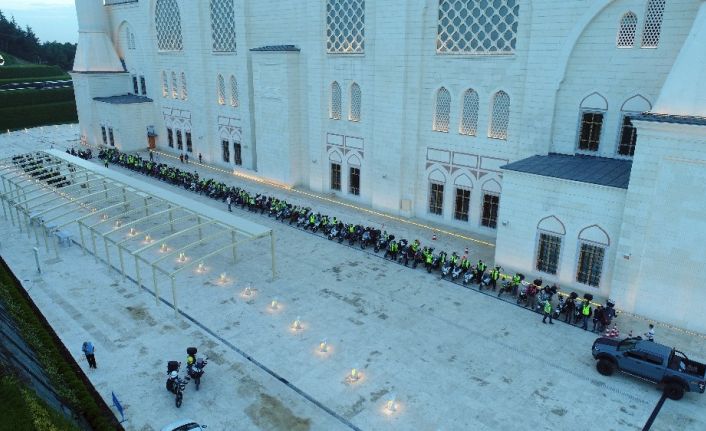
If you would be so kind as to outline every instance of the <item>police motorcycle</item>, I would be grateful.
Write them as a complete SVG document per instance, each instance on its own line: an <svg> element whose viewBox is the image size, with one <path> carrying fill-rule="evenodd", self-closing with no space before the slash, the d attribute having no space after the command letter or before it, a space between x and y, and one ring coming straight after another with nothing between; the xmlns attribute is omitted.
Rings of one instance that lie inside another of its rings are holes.
<svg viewBox="0 0 706 431"><path fill-rule="evenodd" d="M464 273L462 281L463 285L466 285L474 279L475 275L475 268L471 267Z"/></svg>
<svg viewBox="0 0 706 431"><path fill-rule="evenodd" d="M175 404L178 409L182 405L183 397L183 392L187 383L189 378L181 379L178 374L180 366L180 363L177 361L169 361L168 366L166 386L167 391L172 392L175 396Z"/></svg>
<svg viewBox="0 0 706 431"><path fill-rule="evenodd" d="M441 267L441 278L444 279L450 273L452 269L452 265L450 259L446 259Z"/></svg>
<svg viewBox="0 0 706 431"><path fill-rule="evenodd" d="M379 252L382 248L382 250L386 250L389 242L390 241L389 236L386 231L382 231L384 232L380 235L375 243L374 248L375 253Z"/></svg>
<svg viewBox="0 0 706 431"><path fill-rule="evenodd" d="M333 225L333 226L329 231L327 237L329 240L333 240L335 238L339 237L341 230L342 223L337 223Z"/></svg>
<svg viewBox="0 0 706 431"><path fill-rule="evenodd" d="M360 245L361 249L365 249L365 247L375 242L373 240L372 230L370 227L366 227L362 232L361 238L360 241Z"/></svg>
<svg viewBox="0 0 706 431"><path fill-rule="evenodd" d="M188 347L187 350L187 370L188 378L191 378L194 382L196 390L199 390L200 382L201 378L204 373L204 369L208 362L208 358L196 358L197 349L194 347Z"/></svg>

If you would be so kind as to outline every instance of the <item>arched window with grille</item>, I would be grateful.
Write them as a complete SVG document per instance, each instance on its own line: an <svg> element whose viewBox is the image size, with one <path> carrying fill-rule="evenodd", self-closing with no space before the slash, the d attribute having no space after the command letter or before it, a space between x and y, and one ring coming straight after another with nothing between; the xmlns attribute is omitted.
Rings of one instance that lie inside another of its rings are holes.
<svg viewBox="0 0 706 431"><path fill-rule="evenodd" d="M214 52L236 52L235 14L234 0L210 0L210 8L212 39L212 48Z"/></svg>
<svg viewBox="0 0 706 431"><path fill-rule="evenodd" d="M659 43L661 33L661 29L666 0L648 0L646 11L641 44L641 48L657 48Z"/></svg>
<svg viewBox="0 0 706 431"><path fill-rule="evenodd" d="M171 72L171 80L172 96L173 100L178 98L179 86L177 79L177 76L175 72Z"/></svg>
<svg viewBox="0 0 706 431"><path fill-rule="evenodd" d="M166 71L162 71L162 94L164 98L168 97L169 93L169 87L167 75Z"/></svg>
<svg viewBox="0 0 706 431"><path fill-rule="evenodd" d="M157 0L155 7L155 22L158 51L181 51L183 48L183 43L180 18L180 11L176 0Z"/></svg>
<svg viewBox="0 0 706 431"><path fill-rule="evenodd" d="M620 20L616 43L618 48L630 48L634 46L637 24L637 17L635 13L631 12L627 12L622 16Z"/></svg>
<svg viewBox="0 0 706 431"><path fill-rule="evenodd" d="M464 135L475 136L477 133L478 111L479 107L479 98L477 93L474 89L469 89L464 92L463 99L463 103L461 120L459 128L459 133Z"/></svg>
<svg viewBox="0 0 706 431"><path fill-rule="evenodd" d="M218 89L217 87L218 104L223 105L225 105L225 84L223 76L219 74L217 78L217 83Z"/></svg>
<svg viewBox="0 0 706 431"><path fill-rule="evenodd" d="M433 123L433 131L448 132L449 129L450 115L451 97L449 92L445 87L441 87L437 92L436 96L435 109Z"/></svg>
<svg viewBox="0 0 706 431"><path fill-rule="evenodd" d="M329 118L337 120L340 120L341 116L341 89L339 83L335 80L331 85L331 90L330 107Z"/></svg>
<svg viewBox="0 0 706 431"><path fill-rule="evenodd" d="M181 72L181 99L183 100L187 100L188 98L188 93L187 84L184 72Z"/></svg>
<svg viewBox="0 0 706 431"><path fill-rule="evenodd" d="M238 107L239 105L239 94L237 81L234 75L230 75L230 105L233 107Z"/></svg>
<svg viewBox="0 0 706 431"><path fill-rule="evenodd" d="M501 90L501 91L496 92L493 98L491 121L488 135L490 138L506 140L508 135L508 131L510 112L510 98L507 93Z"/></svg>
<svg viewBox="0 0 706 431"><path fill-rule="evenodd" d="M359 122L361 117L361 91L360 87L357 83L353 83L350 88L350 96L349 119L350 121Z"/></svg>

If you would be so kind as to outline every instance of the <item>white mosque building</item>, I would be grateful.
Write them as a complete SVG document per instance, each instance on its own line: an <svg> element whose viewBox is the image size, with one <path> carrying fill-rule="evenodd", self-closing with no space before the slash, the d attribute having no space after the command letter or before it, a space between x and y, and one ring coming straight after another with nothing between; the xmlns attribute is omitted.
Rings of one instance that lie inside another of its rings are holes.
<svg viewBox="0 0 706 431"><path fill-rule="evenodd" d="M76 0L80 35L73 75L82 140L130 151L153 147L176 154L202 155L204 162L321 192L396 215L417 218L496 238L496 262L507 272L517 271L572 290L613 298L623 310L704 332L706 295L701 279L706 263L706 71L706 2L702 0L181 0Z"/></svg>

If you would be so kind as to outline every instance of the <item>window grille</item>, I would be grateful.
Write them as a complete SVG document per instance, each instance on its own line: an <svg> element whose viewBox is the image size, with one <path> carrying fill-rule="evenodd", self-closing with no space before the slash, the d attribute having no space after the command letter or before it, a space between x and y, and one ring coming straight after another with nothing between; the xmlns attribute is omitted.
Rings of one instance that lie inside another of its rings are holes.
<svg viewBox="0 0 706 431"><path fill-rule="evenodd" d="M437 215L442 215L443 211L443 203L444 185L440 183L434 182L430 182L430 188L429 213Z"/></svg>
<svg viewBox="0 0 706 431"><path fill-rule="evenodd" d="M580 249L576 279L579 282L590 286L599 287L601 277L605 252L605 248L601 246L587 243L582 243Z"/></svg>
<svg viewBox="0 0 706 431"><path fill-rule="evenodd" d="M241 166L242 164L242 155L241 144L236 142L233 143L234 155L234 161L235 165Z"/></svg>
<svg viewBox="0 0 706 431"><path fill-rule="evenodd" d="M108 144L107 139L107 135L106 128L105 126L101 126L101 130L103 146Z"/></svg>
<svg viewBox="0 0 706 431"><path fill-rule="evenodd" d="M644 48L657 48L659 43L662 23L666 0L648 0L646 14L642 36L641 47Z"/></svg>
<svg viewBox="0 0 706 431"><path fill-rule="evenodd" d="M581 123L581 128L579 136L579 142L578 149L584 151L598 151L604 114L601 112L582 112Z"/></svg>
<svg viewBox="0 0 706 431"><path fill-rule="evenodd" d="M192 135L190 131L186 131L185 133L186 149L187 152L191 153L193 152L192 139Z"/></svg>
<svg viewBox="0 0 706 431"><path fill-rule="evenodd" d="M178 98L179 87L177 79L177 76L175 72L171 72L171 80L172 96L173 100Z"/></svg>
<svg viewBox="0 0 706 431"><path fill-rule="evenodd" d="M365 11L365 0L328 0L326 5L327 45L327 52L335 54L358 54L364 52L365 29L364 27Z"/></svg>
<svg viewBox="0 0 706 431"><path fill-rule="evenodd" d="M133 94L138 95L139 93L138 77L136 75L132 75L133 90Z"/></svg>
<svg viewBox="0 0 706 431"><path fill-rule="evenodd" d="M329 118L337 120L340 120L341 116L341 90L340 85L335 80L331 85L331 92L330 109Z"/></svg>
<svg viewBox="0 0 706 431"><path fill-rule="evenodd" d="M218 100L218 104L223 105L225 105L225 85L223 76L219 74L217 78L217 83L218 87L217 90Z"/></svg>
<svg viewBox="0 0 706 431"><path fill-rule="evenodd" d="M503 91L498 91L494 96L492 110L491 123L488 136L491 138L506 140L508 135L509 120L510 112L510 98L508 94Z"/></svg>
<svg viewBox="0 0 706 431"><path fill-rule="evenodd" d="M229 141L227 140L222 140L222 157L224 162L230 162L230 156Z"/></svg>
<svg viewBox="0 0 706 431"><path fill-rule="evenodd" d="M142 95L147 95L146 85L146 81L145 77L141 75L140 78L140 86Z"/></svg>
<svg viewBox="0 0 706 431"><path fill-rule="evenodd" d="M233 0L210 0L210 9L212 32L212 47L214 52L236 52L235 10Z"/></svg>
<svg viewBox="0 0 706 431"><path fill-rule="evenodd" d="M183 100L187 100L188 98L188 92L187 83L184 72L181 72L181 99Z"/></svg>
<svg viewBox="0 0 706 431"><path fill-rule="evenodd" d="M341 191L341 165L337 163L331 163L331 189L334 190Z"/></svg>
<svg viewBox="0 0 706 431"><path fill-rule="evenodd" d="M114 132L112 127L108 128L108 133L110 146L115 146L114 136Z"/></svg>
<svg viewBox="0 0 706 431"><path fill-rule="evenodd" d="M168 97L169 91L169 89L167 77L167 74L164 70L162 73L162 93L164 98Z"/></svg>
<svg viewBox="0 0 706 431"><path fill-rule="evenodd" d="M456 188L456 194L454 216L455 220L465 221L469 221L470 191L469 189Z"/></svg>
<svg viewBox="0 0 706 431"><path fill-rule="evenodd" d="M173 131L171 128L167 128L167 135L168 145L171 149L172 148L174 147L173 138Z"/></svg>
<svg viewBox="0 0 706 431"><path fill-rule="evenodd" d="M355 167L350 167L349 186L349 192L356 196L360 194L360 169Z"/></svg>
<svg viewBox="0 0 706 431"><path fill-rule="evenodd" d="M630 48L634 46L637 24L637 16L632 12L627 12L621 17L617 38L617 47L622 48Z"/></svg>
<svg viewBox="0 0 706 431"><path fill-rule="evenodd" d="M236 78L232 75L230 77L230 91L231 89L230 105L233 107L238 107L239 105L239 94L237 82Z"/></svg>
<svg viewBox="0 0 706 431"><path fill-rule="evenodd" d="M499 203L499 196L492 194L487 193L483 195L483 202L481 224L483 226L495 229L497 226L497 219Z"/></svg>
<svg viewBox="0 0 706 431"><path fill-rule="evenodd" d="M359 122L361 114L361 91L360 86L356 83L352 83L350 91L350 100L349 119L350 121Z"/></svg>
<svg viewBox="0 0 706 431"><path fill-rule="evenodd" d="M435 111L433 125L433 131L448 132L449 129L450 115L451 97L449 91L443 87L438 90L436 100Z"/></svg>
<svg viewBox="0 0 706 431"><path fill-rule="evenodd" d="M559 236L540 232L537 251L537 258L535 268L539 271L551 274L556 274L558 269L559 260L562 238Z"/></svg>
<svg viewBox="0 0 706 431"><path fill-rule="evenodd" d="M459 54L492 55L512 54L515 50L518 25L520 0L439 0L437 35L436 49L438 54Z"/></svg>
<svg viewBox="0 0 706 431"><path fill-rule="evenodd" d="M179 150L183 150L182 132L181 130L177 130L176 133L177 149Z"/></svg>
<svg viewBox="0 0 706 431"><path fill-rule="evenodd" d="M622 122L619 146L618 147L618 154L620 155L632 157L635 151L637 136L637 130L632 123L632 119L629 115L625 115Z"/></svg>
<svg viewBox="0 0 706 431"><path fill-rule="evenodd" d="M134 33L130 32L129 35L130 40L129 43L131 49L136 49L135 37Z"/></svg>
<svg viewBox="0 0 706 431"><path fill-rule="evenodd" d="M155 22L157 37L158 51L181 51L183 47L179 7L176 0L157 0L155 7Z"/></svg>
<svg viewBox="0 0 706 431"><path fill-rule="evenodd" d="M464 93L462 115L459 129L459 133L464 135L475 136L477 133L478 111L479 107L479 98L477 93L473 89L469 89Z"/></svg>

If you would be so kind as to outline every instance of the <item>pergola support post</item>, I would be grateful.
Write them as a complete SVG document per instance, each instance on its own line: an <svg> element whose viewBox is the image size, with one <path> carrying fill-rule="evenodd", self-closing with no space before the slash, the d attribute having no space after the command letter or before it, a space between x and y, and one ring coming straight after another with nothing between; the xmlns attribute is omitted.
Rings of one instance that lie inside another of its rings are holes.
<svg viewBox="0 0 706 431"><path fill-rule="evenodd" d="M171 286L173 297L173 304L175 312L175 316L177 317L179 316L179 312L177 302L175 278L176 277L172 276L170 277L171 281Z"/></svg>
<svg viewBox="0 0 706 431"><path fill-rule="evenodd" d="M169 218L171 231L172 233L176 230L174 230L173 216L173 212L170 208L169 214Z"/></svg>
<svg viewBox="0 0 706 431"><path fill-rule="evenodd" d="M236 243L237 245L235 231L231 231L232 245L233 263L235 264L236 262L237 256Z"/></svg>
<svg viewBox="0 0 706 431"><path fill-rule="evenodd" d="M271 244L271 250L272 272L272 280L276 279L275 278L276 270L275 249L275 241L274 230L270 230Z"/></svg>
<svg viewBox="0 0 706 431"><path fill-rule="evenodd" d="M142 286L142 282L141 275L140 271L139 260L137 255L135 255L135 264L136 268L137 286L139 291Z"/></svg>
<svg viewBox="0 0 706 431"><path fill-rule="evenodd" d="M156 269L153 265L152 267L153 277L153 285L155 296L156 304L158 307L160 302L159 299L160 299L159 294Z"/></svg>

